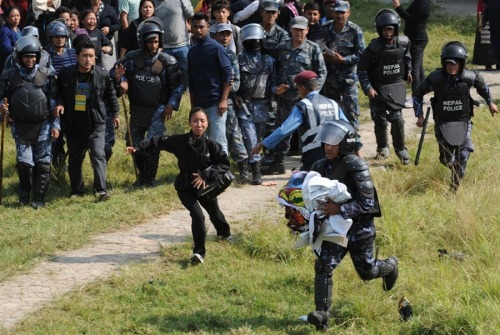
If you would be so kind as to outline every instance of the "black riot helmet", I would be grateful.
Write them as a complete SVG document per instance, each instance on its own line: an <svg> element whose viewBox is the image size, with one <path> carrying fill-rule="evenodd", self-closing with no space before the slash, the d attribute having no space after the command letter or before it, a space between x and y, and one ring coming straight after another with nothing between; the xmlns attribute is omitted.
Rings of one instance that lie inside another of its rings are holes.
<svg viewBox="0 0 500 335"><path fill-rule="evenodd" d="M399 32L400 22L400 18L398 14L394 11L390 9L381 9L377 14L375 18L375 24L378 35L382 38L382 28L386 26L393 26L394 30L394 36L398 36Z"/></svg>
<svg viewBox="0 0 500 335"><path fill-rule="evenodd" d="M450 60L460 63L460 71L463 70L468 56L467 49L461 42L456 41L452 41L445 44L441 50L441 63L443 68L445 68L445 63Z"/></svg>
<svg viewBox="0 0 500 335"><path fill-rule="evenodd" d="M314 141L321 142L323 150L324 148L324 144L335 145L340 145L340 153L344 155L352 152L352 150L348 144L348 140L355 138L355 130L353 126L348 122L341 120L335 120L333 121L326 121L322 124L320 129L315 137Z"/></svg>
<svg viewBox="0 0 500 335"><path fill-rule="evenodd" d="M38 65L41 57L42 47L39 41L36 37L29 35L20 38L15 44L15 53L18 64L22 65L22 54L36 54L36 61Z"/></svg>
<svg viewBox="0 0 500 335"><path fill-rule="evenodd" d="M159 47L162 48L163 46L163 33L164 35L163 22L157 17L154 16L147 19L140 23L137 29L137 35L136 35L138 43L141 49L145 49L145 40L156 35L159 39L160 42Z"/></svg>

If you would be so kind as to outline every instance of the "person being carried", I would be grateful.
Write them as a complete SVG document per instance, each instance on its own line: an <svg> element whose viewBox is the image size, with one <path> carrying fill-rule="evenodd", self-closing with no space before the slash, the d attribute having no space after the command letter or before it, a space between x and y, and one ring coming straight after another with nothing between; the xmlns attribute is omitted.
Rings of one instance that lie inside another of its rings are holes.
<svg viewBox="0 0 500 335"><path fill-rule="evenodd" d="M201 107L195 107L189 114L190 133L168 136L157 136L149 140L145 140L135 147L127 147L127 153L153 153L159 150L163 150L173 153L177 159L180 172L176 178L174 186L182 203L189 212L192 219L191 227L194 243L193 253L190 259L193 264L204 263L206 251L205 245L207 232L202 207L206 210L215 228L220 239L226 241L231 241L232 237L229 225L219 207L217 197L198 196L198 192L206 187L208 183L213 181L219 176L224 174L229 170L230 164L227 155L219 143L208 137L205 133L208 126L208 115Z"/></svg>
<svg viewBox="0 0 500 335"><path fill-rule="evenodd" d="M475 152L471 137L472 125L471 118L473 114L473 101L470 96L470 88L475 87L479 95L484 98L492 116L498 113L497 105L493 101L489 88L481 74L465 69L465 64L467 57L467 50L463 44L456 41L452 41L445 44L441 51L441 60L442 68L433 71L421 83L414 92L413 101L414 111L417 118L417 126L421 128L424 124L423 107L423 96L433 90L434 96L431 101L433 112L435 136L439 145L439 161L452 171L450 189L454 193L458 188L465 174L467 163L471 152Z"/></svg>

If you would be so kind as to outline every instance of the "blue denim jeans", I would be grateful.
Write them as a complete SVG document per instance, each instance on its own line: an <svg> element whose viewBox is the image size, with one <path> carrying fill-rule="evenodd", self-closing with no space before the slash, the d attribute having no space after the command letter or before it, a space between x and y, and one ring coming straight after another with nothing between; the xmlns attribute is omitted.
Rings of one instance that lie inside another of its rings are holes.
<svg viewBox="0 0 500 335"><path fill-rule="evenodd" d="M208 117L209 125L207 133L209 137L216 141L221 145L226 154L228 153L228 143L226 135L226 128L227 112L222 115L219 115L218 105L206 108L205 109Z"/></svg>
<svg viewBox="0 0 500 335"><path fill-rule="evenodd" d="M163 51L172 56L177 60L177 64L180 70L181 74L181 80L184 90L188 90L188 62L187 57L189 49L189 46L182 46L184 47L172 48L164 48Z"/></svg>

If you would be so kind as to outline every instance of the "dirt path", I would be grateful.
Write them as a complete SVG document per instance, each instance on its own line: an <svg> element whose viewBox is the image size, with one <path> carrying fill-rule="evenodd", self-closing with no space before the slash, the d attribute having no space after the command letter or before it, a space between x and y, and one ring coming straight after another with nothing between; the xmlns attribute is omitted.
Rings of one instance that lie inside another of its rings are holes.
<svg viewBox="0 0 500 335"><path fill-rule="evenodd" d="M0 283L0 327L10 328L30 314L51 303L54 299L96 280L103 279L117 272L121 266L128 263L157 260L159 255L159 244L166 246L191 239L190 228L190 217L185 209L176 211L152 221L139 225L127 230L95 236L91 244L79 250L58 253L53 259L40 262L29 273L13 277ZM231 188L220 197L221 206L229 221L233 223L258 215L279 218L282 212L274 199L280 186L286 182L288 175L265 177L265 181L277 181L277 186L244 186L245 198L241 198L242 190L237 188ZM368 157L375 155L376 149L373 133L373 124L369 121L361 124L361 135L364 143L363 156ZM500 78L498 70L493 72L482 72L496 97L500 97ZM412 109L406 109L404 113L406 122L406 130L409 137L418 135L419 131L415 126L415 120ZM300 166L297 157L290 157L286 159L288 168ZM465 5L468 11L471 5L466 2L459 2ZM214 234L213 227L209 224L209 234ZM453 3L444 2L439 5L447 6ZM237 234L238 225L234 224L233 228Z"/></svg>

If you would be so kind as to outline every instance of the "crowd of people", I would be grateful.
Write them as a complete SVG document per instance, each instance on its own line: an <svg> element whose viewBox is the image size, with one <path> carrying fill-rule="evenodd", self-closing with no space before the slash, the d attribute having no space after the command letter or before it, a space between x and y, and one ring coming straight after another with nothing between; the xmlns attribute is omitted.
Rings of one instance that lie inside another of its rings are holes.
<svg viewBox="0 0 500 335"><path fill-rule="evenodd" d="M405 137L402 109L413 106L418 126L424 126L423 96L433 90L435 95L432 104L441 163L452 171L451 189L455 192L464 176L469 155L474 149L470 135L473 102L468 93L473 86L484 99L493 117L497 112L488 87L480 74L464 69L468 51L462 43L453 41L444 45L441 54L442 67L424 78L423 57L428 40L425 28L430 14L430 0L414 0L405 10L398 0L393 0L394 9L381 9L374 18L377 37L366 45L361 27L350 20L350 3L343 0L312 1L303 6L294 1L267 0L259 1L227 0L201 1L196 14L189 0L49 1L12 1L2 1L3 19L0 34L0 94L2 115L9 118L16 147L16 165L19 181L19 204L43 208L51 174L69 174L71 196L83 196L86 192L81 166L88 150L94 174L93 191L97 202L110 199L106 179L108 162L112 156L116 130L120 125L118 98L128 96L129 114L127 118L127 151L133 155L138 187L155 187L161 149L172 153L177 157L180 172L175 182L175 188L182 203L191 214L194 245L191 262L204 263L206 230L202 207L207 211L220 239L231 240L230 228L218 204L216 194L202 191L225 178L231 181L229 157L238 165L240 184L262 185L262 175L285 174L284 160L291 147L292 136L297 132L303 171L316 171L324 177L345 183L353 199L341 204L327 201L318 208L327 216L340 215L355 222L347 235L349 242L347 248L325 241L316 261L315 297L316 311L309 314L306 320L320 329L326 329L330 317L332 272L349 251L361 279L383 278L383 288L390 291L398 276L398 258L378 260L374 254L375 217L380 215L378 200L367 164L358 154L363 141L359 134L358 84L369 99L377 146L376 159L383 160L391 156L387 129L389 124L395 154L404 166L410 163ZM189 133L166 137L165 121L170 119L188 90L190 99ZM406 84L411 84L412 98L406 98ZM403 34L400 27L401 17L407 22ZM494 14L486 9L489 20L495 20Z"/></svg>

